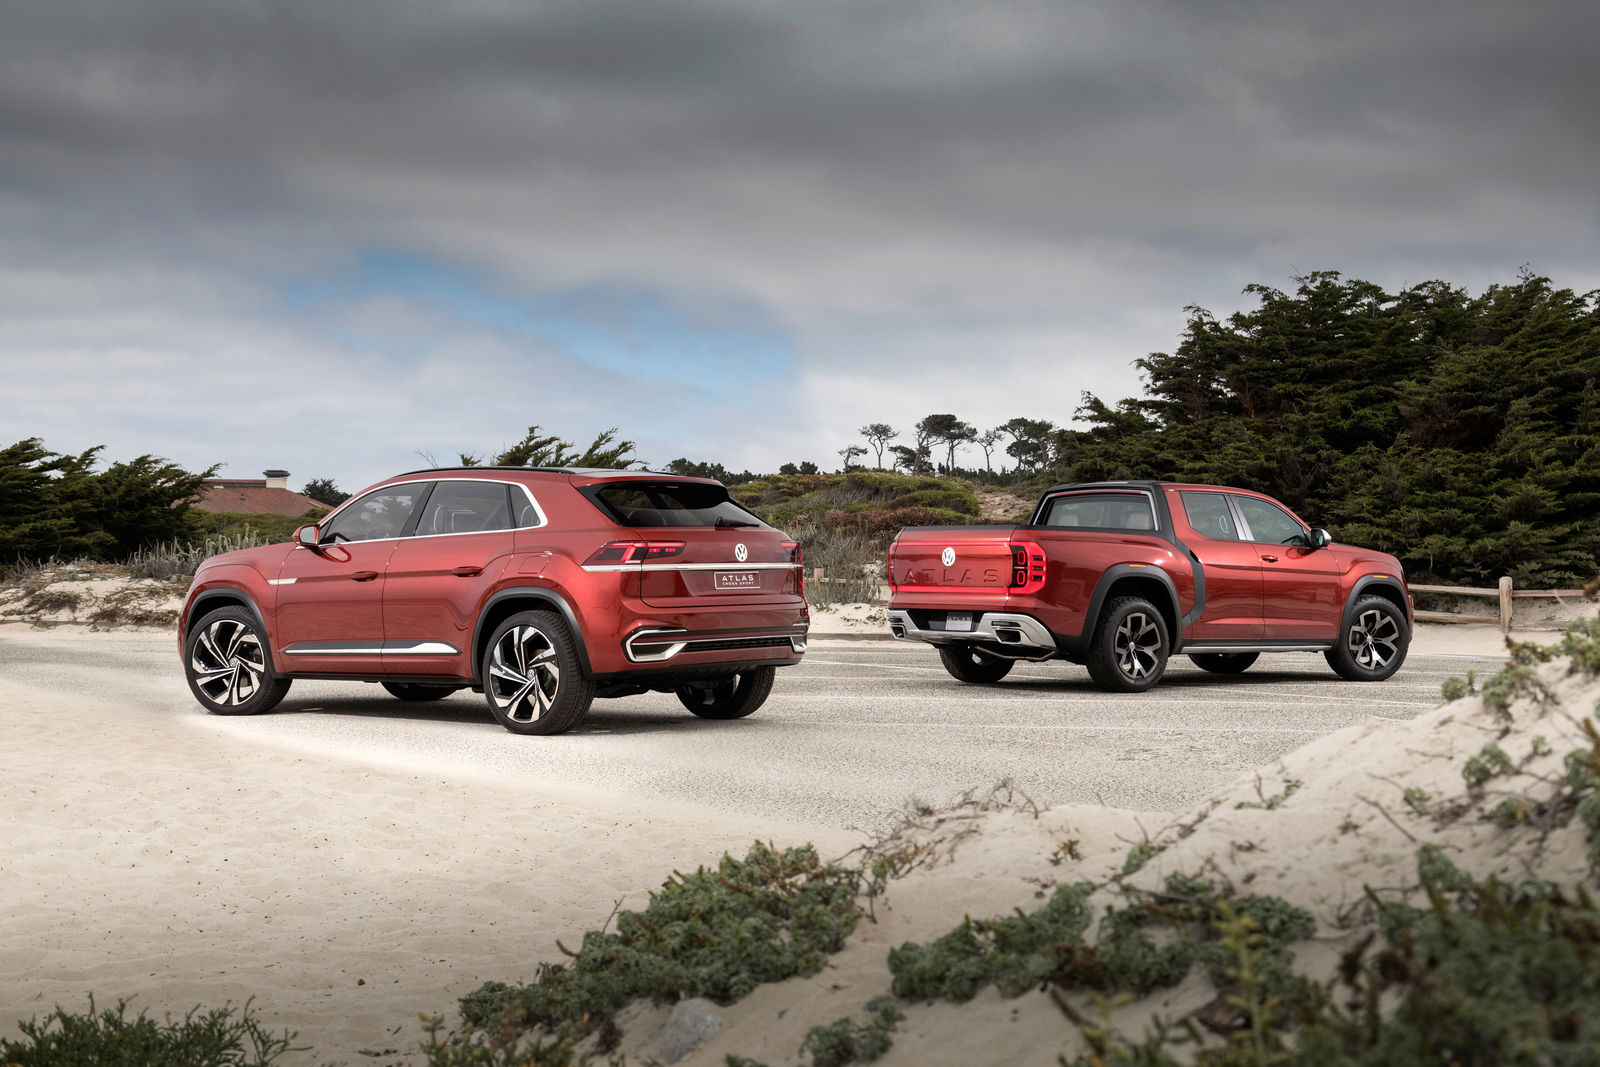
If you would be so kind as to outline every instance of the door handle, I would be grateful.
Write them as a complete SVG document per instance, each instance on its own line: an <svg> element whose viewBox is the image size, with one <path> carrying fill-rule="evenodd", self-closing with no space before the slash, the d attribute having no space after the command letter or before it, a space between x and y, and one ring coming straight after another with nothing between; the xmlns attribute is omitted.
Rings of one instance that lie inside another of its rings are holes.
<svg viewBox="0 0 1600 1067"><path fill-rule="evenodd" d="M452 569L451 574L462 577L469 577L476 576L482 573L482 567L474 565L462 565Z"/></svg>
<svg viewBox="0 0 1600 1067"><path fill-rule="evenodd" d="M1272 555L1263 555L1259 558L1265 562L1274 563L1279 561L1279 557Z"/></svg>
<svg viewBox="0 0 1600 1067"><path fill-rule="evenodd" d="M375 571L368 571L364 570L351 573L350 578L355 581L360 582L365 582L373 580L379 576L379 572Z"/></svg>

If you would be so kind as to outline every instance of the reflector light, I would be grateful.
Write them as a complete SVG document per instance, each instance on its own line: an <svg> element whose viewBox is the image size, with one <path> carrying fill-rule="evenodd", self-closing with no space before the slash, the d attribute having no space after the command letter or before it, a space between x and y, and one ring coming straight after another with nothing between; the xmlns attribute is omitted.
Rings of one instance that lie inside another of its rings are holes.
<svg viewBox="0 0 1600 1067"><path fill-rule="evenodd" d="M686 542L666 541L614 541L597 550L584 565L630 564L669 558L681 554L686 546Z"/></svg>

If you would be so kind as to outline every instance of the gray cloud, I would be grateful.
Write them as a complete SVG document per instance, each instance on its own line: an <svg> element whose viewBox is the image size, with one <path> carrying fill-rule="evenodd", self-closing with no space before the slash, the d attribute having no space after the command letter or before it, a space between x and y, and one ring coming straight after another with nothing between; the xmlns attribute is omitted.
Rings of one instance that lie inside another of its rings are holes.
<svg viewBox="0 0 1600 1067"><path fill-rule="evenodd" d="M578 434L618 422L659 462L682 453L759 466L805 457L826 463L861 422L954 410L981 424L1020 414L1068 420L1083 388L1117 397L1137 388L1130 360L1174 342L1187 303L1229 310L1247 280L1287 285L1293 271L1332 268L1394 285L1437 277L1475 286L1509 278L1524 261L1577 289L1595 286L1600 132L1590 48L1600 15L1582 4L1054 3L356 3L321 4L63 3L11 3L0 51L0 366L17 389L0 429L67 449L107 439L192 462L315 463L341 433L357 441L343 478L374 478L421 447L491 447L535 420ZM383 310L434 362L396 372L380 350L342 347L278 300L281 280L337 273L370 250L395 250L473 269L529 296L606 285L652 291L713 327L733 308L757 308L793 343L795 384L745 403L694 382L595 382L582 353L441 318L401 296ZM462 376L536 367L546 387L508 403ZM93 406L71 402L63 366L108 390ZM227 417L201 413L217 375L234 390ZM339 401L360 396L362 413L341 421Z"/></svg>

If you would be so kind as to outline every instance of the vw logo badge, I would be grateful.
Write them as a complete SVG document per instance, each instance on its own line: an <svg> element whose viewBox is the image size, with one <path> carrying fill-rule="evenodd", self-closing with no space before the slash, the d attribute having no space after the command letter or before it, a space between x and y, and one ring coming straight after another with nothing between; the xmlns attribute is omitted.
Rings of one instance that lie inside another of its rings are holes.
<svg viewBox="0 0 1600 1067"><path fill-rule="evenodd" d="M745 562L748 557L748 551L746 545L741 542L735 545L734 554L736 561L741 562Z"/></svg>
<svg viewBox="0 0 1600 1067"><path fill-rule="evenodd" d="M955 562L956 554L952 547L947 547L942 551L941 560L944 566L949 567Z"/></svg>

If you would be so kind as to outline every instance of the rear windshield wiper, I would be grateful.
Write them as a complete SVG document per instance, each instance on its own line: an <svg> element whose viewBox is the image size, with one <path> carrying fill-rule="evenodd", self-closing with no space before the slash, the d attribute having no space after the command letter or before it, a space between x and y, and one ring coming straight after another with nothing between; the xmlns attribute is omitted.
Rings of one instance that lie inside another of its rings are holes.
<svg viewBox="0 0 1600 1067"><path fill-rule="evenodd" d="M723 518L718 518L714 524L715 527L722 528L745 527L755 527L760 525L756 522Z"/></svg>

